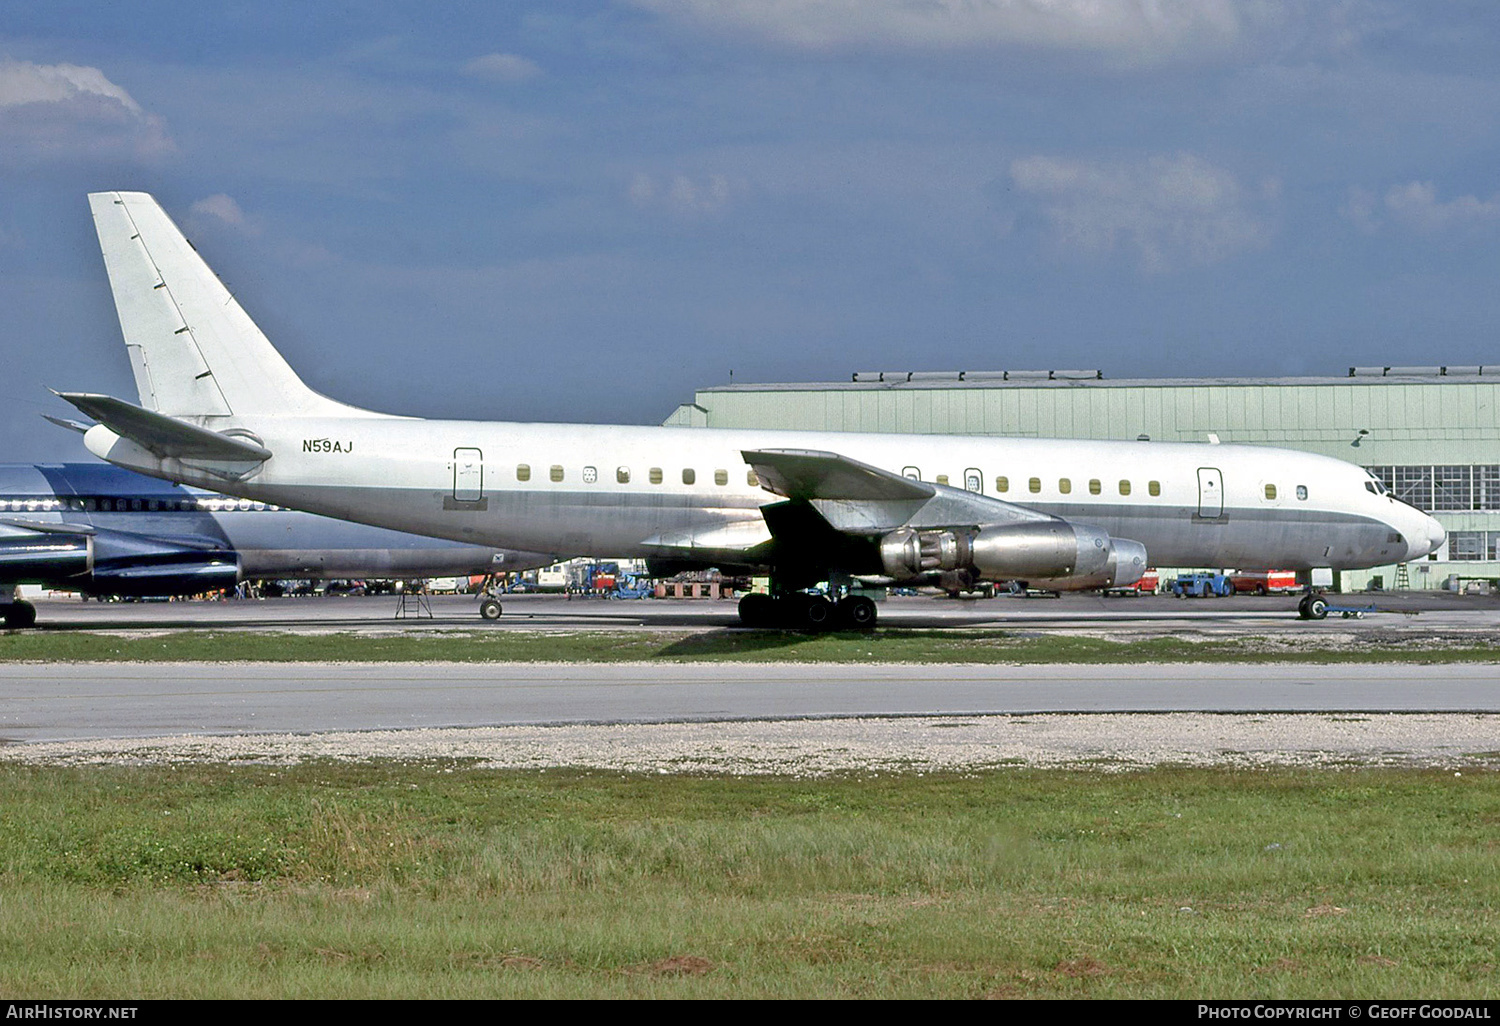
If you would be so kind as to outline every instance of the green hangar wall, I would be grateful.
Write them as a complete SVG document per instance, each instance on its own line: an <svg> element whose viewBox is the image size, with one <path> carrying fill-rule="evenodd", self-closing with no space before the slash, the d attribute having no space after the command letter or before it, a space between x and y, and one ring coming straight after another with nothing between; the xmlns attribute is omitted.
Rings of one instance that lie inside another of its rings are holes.
<svg viewBox="0 0 1500 1026"><path fill-rule="evenodd" d="M1500 367L1350 368L1347 375L1309 378L1107 379L1098 371L863 372L841 382L725 385L701 389L665 422L676 425L1091 439L1137 439L1190 442L1220 441L1279 446L1336 457L1371 469L1397 494L1438 517L1448 531L1448 543L1435 556L1406 568L1405 578L1413 588L1459 587L1472 579L1500 579L1500 371ZM1402 579L1395 566L1344 574L1344 588L1363 588L1377 575L1388 589Z"/></svg>

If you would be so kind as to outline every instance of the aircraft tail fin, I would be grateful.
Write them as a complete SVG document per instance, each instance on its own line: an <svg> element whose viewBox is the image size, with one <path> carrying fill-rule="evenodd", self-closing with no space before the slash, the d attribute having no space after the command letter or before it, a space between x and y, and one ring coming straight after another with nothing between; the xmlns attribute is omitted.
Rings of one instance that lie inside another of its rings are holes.
<svg viewBox="0 0 1500 1026"><path fill-rule="evenodd" d="M136 192L100 192L88 197L143 408L170 416L191 418L269 414L296 416L373 416L308 389L151 195Z"/></svg>

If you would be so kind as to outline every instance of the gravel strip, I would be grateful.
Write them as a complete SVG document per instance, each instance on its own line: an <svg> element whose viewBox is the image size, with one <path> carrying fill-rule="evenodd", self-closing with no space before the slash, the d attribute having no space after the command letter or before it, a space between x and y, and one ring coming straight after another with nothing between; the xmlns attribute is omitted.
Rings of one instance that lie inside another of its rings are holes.
<svg viewBox="0 0 1500 1026"><path fill-rule="evenodd" d="M629 772L818 775L840 772L926 772L975 770L999 767L1090 768L1122 771L1164 765L1254 767L1341 767L1500 768L1500 715L1488 714L1051 714L1016 716L874 718L603 725L532 726L295 734L192 736L35 743L0 747L0 761L53 765L223 763L293 764L306 760L462 761L477 768L520 769L583 767Z"/></svg>

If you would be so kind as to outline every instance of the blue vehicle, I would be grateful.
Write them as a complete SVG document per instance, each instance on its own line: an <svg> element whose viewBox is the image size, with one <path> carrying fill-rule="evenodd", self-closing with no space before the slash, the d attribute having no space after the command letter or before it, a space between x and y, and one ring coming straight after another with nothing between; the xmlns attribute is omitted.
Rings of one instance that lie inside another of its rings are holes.
<svg viewBox="0 0 1500 1026"><path fill-rule="evenodd" d="M1169 585L1173 594L1180 598L1193 597L1197 598L1222 597L1234 594L1235 589L1232 579L1223 574L1205 573L1191 573L1177 576Z"/></svg>

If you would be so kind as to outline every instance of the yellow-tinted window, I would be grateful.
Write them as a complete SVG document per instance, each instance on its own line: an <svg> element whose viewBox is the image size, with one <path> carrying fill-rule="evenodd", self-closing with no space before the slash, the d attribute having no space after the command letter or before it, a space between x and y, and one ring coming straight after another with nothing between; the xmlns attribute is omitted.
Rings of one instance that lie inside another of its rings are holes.
<svg viewBox="0 0 1500 1026"><path fill-rule="evenodd" d="M996 479L996 491L1002 493L1008 492L1009 482L1007 476L998 476Z"/></svg>
<svg viewBox="0 0 1500 1026"><path fill-rule="evenodd" d="M695 471L689 467L682 470L682 481L684 484L691 485L695 483L696 478Z"/></svg>
<svg viewBox="0 0 1500 1026"><path fill-rule="evenodd" d="M946 485L949 484L949 477L945 474L940 474L936 476L936 482L942 485Z"/></svg>
<svg viewBox="0 0 1500 1026"><path fill-rule="evenodd" d="M1059 492L1062 494L1071 494L1071 481L1067 478L1063 478L1059 480Z"/></svg>
<svg viewBox="0 0 1500 1026"><path fill-rule="evenodd" d="M747 484L753 487L759 487L759 481L757 475L752 469L747 472Z"/></svg>
<svg viewBox="0 0 1500 1026"><path fill-rule="evenodd" d="M552 465L549 474L551 481L556 482L561 482L564 478L564 468L560 465Z"/></svg>
<svg viewBox="0 0 1500 1026"><path fill-rule="evenodd" d="M519 464L516 469L516 477L518 481L523 482L529 481L531 476L531 470L528 464Z"/></svg>
<svg viewBox="0 0 1500 1026"><path fill-rule="evenodd" d="M649 471L649 479L651 484L661 484L663 481L663 472L661 468L657 467L652 467Z"/></svg>
<svg viewBox="0 0 1500 1026"><path fill-rule="evenodd" d="M1100 479L1090 479L1089 484L1089 492L1093 495L1100 495L1102 490Z"/></svg>
<svg viewBox="0 0 1500 1026"><path fill-rule="evenodd" d="M1277 496L1277 489L1275 485L1267 483L1264 488L1265 498L1268 500L1274 500Z"/></svg>
<svg viewBox="0 0 1500 1026"><path fill-rule="evenodd" d="M1119 494L1123 496L1127 496L1131 494L1131 483L1127 480L1120 480L1118 485L1119 489Z"/></svg>
<svg viewBox="0 0 1500 1026"><path fill-rule="evenodd" d="M616 476L617 482L622 484L629 483L631 476L629 467L617 467Z"/></svg>
<svg viewBox="0 0 1500 1026"><path fill-rule="evenodd" d="M1153 480L1148 482L1148 491L1151 496L1159 496L1161 493L1160 481Z"/></svg>
<svg viewBox="0 0 1500 1026"><path fill-rule="evenodd" d="M721 486L727 485L728 481L728 470L718 469L714 473L714 484Z"/></svg>
<svg viewBox="0 0 1500 1026"><path fill-rule="evenodd" d="M1039 478L1034 477L1029 479L1028 486L1030 493L1039 493L1041 489L1041 482Z"/></svg>

